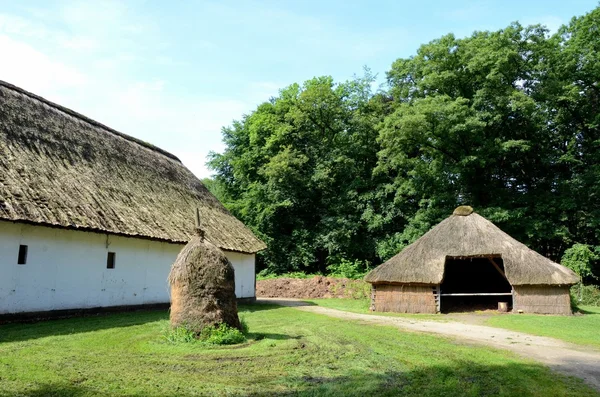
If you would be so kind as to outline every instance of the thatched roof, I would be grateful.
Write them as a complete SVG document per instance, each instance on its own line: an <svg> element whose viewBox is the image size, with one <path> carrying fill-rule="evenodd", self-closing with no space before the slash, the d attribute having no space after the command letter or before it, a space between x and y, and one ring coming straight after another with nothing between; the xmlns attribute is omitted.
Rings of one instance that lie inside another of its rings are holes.
<svg viewBox="0 0 600 397"><path fill-rule="evenodd" d="M496 226L467 207L459 207L453 215L443 221L391 259L371 271L364 279L371 283L401 283L440 284L444 277L444 268L446 257L502 256L506 276L511 285L570 285L578 282L578 276L569 269L542 256L511 237Z"/></svg>
<svg viewBox="0 0 600 397"><path fill-rule="evenodd" d="M223 206L175 156L149 144L123 134L74 112L0 80L0 220L24 222L182 243L188 242L194 231L194 212L198 207L207 238L221 249L251 253L264 249L265 245L246 227L226 210Z"/></svg>

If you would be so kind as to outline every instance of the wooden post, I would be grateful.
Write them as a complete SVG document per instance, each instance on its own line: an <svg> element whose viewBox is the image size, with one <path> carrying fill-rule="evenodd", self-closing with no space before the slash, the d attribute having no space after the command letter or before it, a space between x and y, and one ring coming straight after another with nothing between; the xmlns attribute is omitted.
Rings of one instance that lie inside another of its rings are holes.
<svg viewBox="0 0 600 397"><path fill-rule="evenodd" d="M488 257L488 259L496 269L503 277L503 278L507 279L507 278L504 272L494 260L492 257Z"/></svg>
<svg viewBox="0 0 600 397"><path fill-rule="evenodd" d="M196 232L201 239L204 240L205 236L205 233L202 227L199 208L196 208L195 219Z"/></svg>
<svg viewBox="0 0 600 397"><path fill-rule="evenodd" d="M514 286L511 291L512 303L512 311L514 312L516 308L517 310L515 299L515 293Z"/></svg>
<svg viewBox="0 0 600 397"><path fill-rule="evenodd" d="M376 291L376 287L373 283L371 286L372 290L371 291L371 302L370 306L369 311L375 311L375 307Z"/></svg>

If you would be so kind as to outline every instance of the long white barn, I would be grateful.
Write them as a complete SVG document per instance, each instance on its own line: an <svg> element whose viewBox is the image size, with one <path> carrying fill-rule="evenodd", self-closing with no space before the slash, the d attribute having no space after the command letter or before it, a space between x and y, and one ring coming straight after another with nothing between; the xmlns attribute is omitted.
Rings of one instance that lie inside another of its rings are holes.
<svg viewBox="0 0 600 397"><path fill-rule="evenodd" d="M235 269L236 297L255 298L255 253L266 247L242 223L232 216L186 167L176 157L153 146L120 133L83 116L0 80L0 314L165 303L169 302L168 272L178 253L194 232L194 211L199 210L206 237L225 252Z"/></svg>

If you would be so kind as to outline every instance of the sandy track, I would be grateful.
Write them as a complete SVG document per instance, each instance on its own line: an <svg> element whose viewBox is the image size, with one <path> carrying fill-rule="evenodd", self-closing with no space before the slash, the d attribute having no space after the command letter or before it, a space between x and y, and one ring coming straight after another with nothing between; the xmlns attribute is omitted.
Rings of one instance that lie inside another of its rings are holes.
<svg viewBox="0 0 600 397"><path fill-rule="evenodd" d="M307 304L299 300L275 298L259 298L257 303L268 303L294 307L299 310L320 314L342 319L359 320L366 323L393 326L403 330L430 333L459 339L479 344L510 350L521 356L538 361L561 373L580 378L600 392L600 351L589 347L572 344L555 339L481 325L468 324L452 321L448 322L421 320L416 320L411 318L393 317L354 313Z"/></svg>

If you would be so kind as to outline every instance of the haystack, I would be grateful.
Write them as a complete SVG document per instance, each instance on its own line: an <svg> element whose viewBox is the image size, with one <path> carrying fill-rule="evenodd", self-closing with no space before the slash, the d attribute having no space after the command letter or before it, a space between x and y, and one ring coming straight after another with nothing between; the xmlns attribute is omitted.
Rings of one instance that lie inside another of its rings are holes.
<svg viewBox="0 0 600 397"><path fill-rule="evenodd" d="M471 207L463 206L457 208L451 216L434 227L419 239L383 264L372 270L364 279L373 285L373 309L380 311L421 312L433 313L439 312L441 302L459 298L474 297L509 301L516 311L553 314L570 314L569 286L578 282L578 278L572 271L532 250L504 232L491 222L474 212Z"/></svg>
<svg viewBox="0 0 600 397"><path fill-rule="evenodd" d="M172 267L168 280L171 287L171 303L170 322L173 327L183 326L198 334L206 326L212 326L223 323L235 328L242 329L238 316L235 292L234 269L229 261L221 250L204 238L203 234L201 233L191 239L189 243L181 251Z"/></svg>

